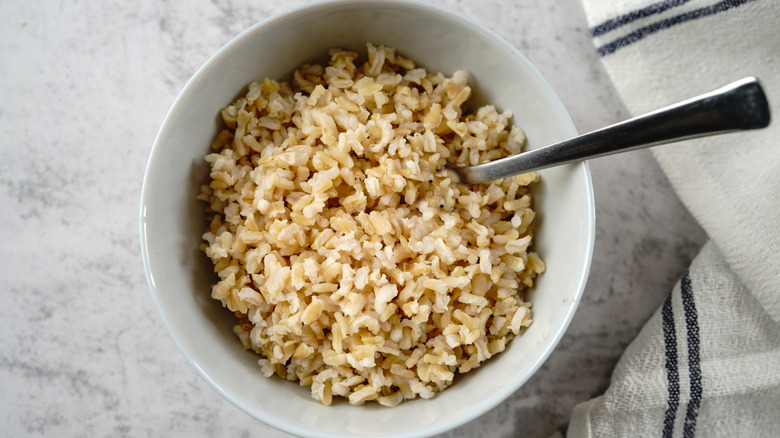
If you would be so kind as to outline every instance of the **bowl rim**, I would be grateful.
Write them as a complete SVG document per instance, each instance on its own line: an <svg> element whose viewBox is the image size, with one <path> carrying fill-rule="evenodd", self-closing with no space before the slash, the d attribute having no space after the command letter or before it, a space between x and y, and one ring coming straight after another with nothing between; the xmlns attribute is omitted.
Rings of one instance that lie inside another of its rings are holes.
<svg viewBox="0 0 780 438"><path fill-rule="evenodd" d="M475 19L445 7L420 0L315 0L314 2L298 5L268 16L245 29L227 41L203 63L187 81L178 94L163 120L153 143L145 169L141 191L139 215L141 255L148 289L164 327L183 357L213 389L232 404L255 419L281 431L299 436L308 436L316 438L329 438L341 436L300 428L294 423L266 415L263 411L253 409L234 397L208 374L188 351L169 321L168 313L161 303L149 257L149 246L146 228L150 169L162 147L160 143L170 128L170 120L179 110L185 97L192 91L203 76L241 41L248 38L260 28L276 22L289 19L298 14L309 14L320 9L339 8L347 6L400 6L421 9L431 13L445 16L488 38L494 43L501 46L527 67L528 71L552 98L550 103L563 118L571 135L576 135L577 131L571 117L557 94L541 73L518 49L497 33ZM451 430L481 416L505 400L515 392L535 374L556 348L569 326L580 303L591 269L595 239L595 202L592 178L587 160L569 165L579 168L584 173L587 213L585 219L590 226L585 230L587 238L585 243L586 255L581 273L574 283L576 291L575 298L564 314L563 322L548 337L550 341L547 348L528 369L528 373L514 379L491 397L474 404L467 414L423 427L412 432L392 436L409 438L430 436Z"/></svg>

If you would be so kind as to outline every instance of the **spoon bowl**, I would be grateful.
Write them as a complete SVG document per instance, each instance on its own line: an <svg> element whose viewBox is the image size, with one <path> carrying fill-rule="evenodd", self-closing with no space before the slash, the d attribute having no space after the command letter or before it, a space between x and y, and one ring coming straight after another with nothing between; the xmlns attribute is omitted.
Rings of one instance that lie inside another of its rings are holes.
<svg viewBox="0 0 780 438"><path fill-rule="evenodd" d="M449 165L447 169L454 181L469 184L477 184L564 164L689 139L738 131L766 128L771 118L767 98L757 78L748 77L732 83L713 91L601 129L541 148L478 165L461 167Z"/></svg>

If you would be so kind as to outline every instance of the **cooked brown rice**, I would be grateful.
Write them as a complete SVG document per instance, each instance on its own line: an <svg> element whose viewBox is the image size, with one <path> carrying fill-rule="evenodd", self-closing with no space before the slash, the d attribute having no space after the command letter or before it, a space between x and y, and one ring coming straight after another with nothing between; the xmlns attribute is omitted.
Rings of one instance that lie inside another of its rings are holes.
<svg viewBox="0 0 780 438"><path fill-rule="evenodd" d="M313 398L329 406L334 395L345 397L353 405L372 400L389 407L418 396L428 398L452 384L455 373L466 373L505 349L509 340L532 322L525 291L545 268L537 254L527 251L533 240L529 226L534 218L528 186L539 178L533 173L470 187L453 183L442 170L445 163L475 164L522 151L524 133L510 123L511 114L488 105L467 113L464 106L471 92L465 71L457 71L450 78L419 68L390 48L368 44L368 59L359 63L357 53L331 49L329 65L302 65L289 83L267 79L249 84L246 94L220 112L226 126L213 141L215 152L207 155L211 179L198 198L207 202L210 222L203 247L219 277L211 293L241 319L234 329L244 346L264 356L258 362L265 376L275 375L310 387Z"/></svg>

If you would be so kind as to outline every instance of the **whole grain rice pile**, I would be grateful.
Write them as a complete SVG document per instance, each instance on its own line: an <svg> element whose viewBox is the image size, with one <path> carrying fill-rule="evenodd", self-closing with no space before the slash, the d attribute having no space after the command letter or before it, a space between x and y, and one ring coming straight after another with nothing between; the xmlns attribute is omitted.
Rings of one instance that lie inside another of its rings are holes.
<svg viewBox="0 0 780 438"><path fill-rule="evenodd" d="M261 354L261 372L310 386L313 398L329 406L336 395L347 398L352 405L374 400L388 407L419 396L427 399L451 384L456 373L466 373L505 349L509 340L531 323L530 303L524 301L524 291L545 266L529 248L532 238L529 226L534 217L528 186L538 178L532 173L478 186L455 185L443 171L444 163L475 164L522 151L524 132L510 124L511 114L488 105L464 114L464 108L471 91L464 71L455 72L451 78L419 68L390 48L368 45L367 61L349 51L331 50L328 66L304 65L294 72L291 84L267 79L249 84L246 94L220 112L226 126L213 141L214 152L207 156L212 178L199 197L206 202L210 222L203 247L220 279L211 293L241 319L234 329L244 346Z"/></svg>

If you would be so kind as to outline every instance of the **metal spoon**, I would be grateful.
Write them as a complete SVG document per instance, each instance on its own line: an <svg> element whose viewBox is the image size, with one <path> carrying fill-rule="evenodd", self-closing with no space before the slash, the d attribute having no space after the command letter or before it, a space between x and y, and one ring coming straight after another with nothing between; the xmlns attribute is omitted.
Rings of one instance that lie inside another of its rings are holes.
<svg viewBox="0 0 780 438"><path fill-rule="evenodd" d="M455 182L474 184L486 182L567 163L619 153L687 139L738 131L764 128L770 124L770 112L768 102L757 78L749 77L732 83L721 88L661 109L582 135L537 149L478 165L461 167L447 165L449 173Z"/></svg>

